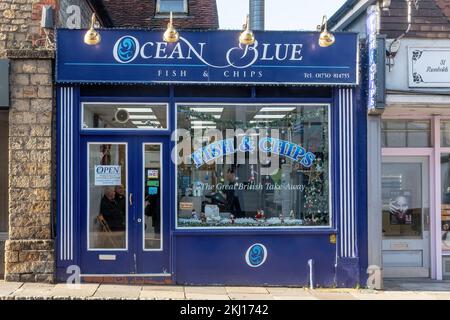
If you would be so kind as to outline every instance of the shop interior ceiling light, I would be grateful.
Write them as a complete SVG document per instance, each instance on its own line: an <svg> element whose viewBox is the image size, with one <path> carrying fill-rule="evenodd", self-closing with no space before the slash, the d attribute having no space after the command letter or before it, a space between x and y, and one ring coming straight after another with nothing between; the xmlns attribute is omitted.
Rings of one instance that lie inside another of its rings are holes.
<svg viewBox="0 0 450 320"><path fill-rule="evenodd" d="M296 107L262 107L264 108L260 109L260 112L281 112L285 111L288 112L292 111L296 109Z"/></svg>
<svg viewBox="0 0 450 320"><path fill-rule="evenodd" d="M154 115L142 115L134 114L130 114L130 119L150 119L148 120L152 119L155 120L158 118Z"/></svg>
<svg viewBox="0 0 450 320"><path fill-rule="evenodd" d="M195 120L190 122L195 125L196 124L215 124L215 122L213 121L205 121L199 120Z"/></svg>
<svg viewBox="0 0 450 320"><path fill-rule="evenodd" d="M319 39L319 46L324 47L328 47L334 44L335 42L335 38L333 34L328 31L327 26L327 18L324 14L322 21L322 24L320 28L321 31Z"/></svg>
<svg viewBox="0 0 450 320"><path fill-rule="evenodd" d="M94 28L94 27L96 20L95 13L92 14L90 29L86 32L86 33L84 37L84 42L89 45L96 45L100 43L101 41L101 37L99 33Z"/></svg>
<svg viewBox="0 0 450 320"><path fill-rule="evenodd" d="M214 126L192 126L192 129L215 129L218 127Z"/></svg>
<svg viewBox="0 0 450 320"><path fill-rule="evenodd" d="M175 28L173 26L173 19L172 10L170 13L170 19L166 30L163 35L163 40L168 43L174 43L179 41L179 34Z"/></svg>
<svg viewBox="0 0 450 320"><path fill-rule="evenodd" d="M123 109L129 112L130 113L153 113L153 110L150 108L120 108Z"/></svg>
<svg viewBox="0 0 450 320"><path fill-rule="evenodd" d="M223 109L224 108L191 108L189 109L195 112L199 112L214 113L222 113Z"/></svg>
<svg viewBox="0 0 450 320"><path fill-rule="evenodd" d="M283 114L284 115L278 114L262 115L259 114L254 116L254 119L280 119L285 117L287 115Z"/></svg>
<svg viewBox="0 0 450 320"><path fill-rule="evenodd" d="M209 114L208 117L212 117L216 119L220 119L221 117L221 115L219 114ZM193 120L198 119L198 117L192 116L190 117L191 121L193 119L195 119Z"/></svg>
<svg viewBox="0 0 450 320"><path fill-rule="evenodd" d="M247 15L246 19L246 23L245 23L243 32L240 34L239 38L239 42L244 45L253 45L256 39L253 33L249 28L249 15Z"/></svg>

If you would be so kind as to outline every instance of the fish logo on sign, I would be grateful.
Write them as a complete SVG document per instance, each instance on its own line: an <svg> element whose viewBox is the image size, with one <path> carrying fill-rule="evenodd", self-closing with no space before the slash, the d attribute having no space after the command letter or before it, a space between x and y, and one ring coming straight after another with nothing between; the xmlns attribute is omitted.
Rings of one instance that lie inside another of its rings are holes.
<svg viewBox="0 0 450 320"><path fill-rule="evenodd" d="M267 249L264 245L257 243L249 247L247 251L245 256L246 262L249 266L255 268L260 266L264 264L267 258Z"/></svg>
<svg viewBox="0 0 450 320"><path fill-rule="evenodd" d="M131 36L124 36L117 41L114 47L113 55L116 61L123 63L128 63L134 60L138 56L139 52L139 42L135 37Z"/></svg>

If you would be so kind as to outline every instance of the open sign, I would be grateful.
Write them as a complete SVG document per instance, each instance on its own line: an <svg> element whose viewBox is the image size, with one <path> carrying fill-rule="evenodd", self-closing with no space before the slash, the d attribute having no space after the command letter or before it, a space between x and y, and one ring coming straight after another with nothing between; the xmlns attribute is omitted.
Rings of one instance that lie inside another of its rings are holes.
<svg viewBox="0 0 450 320"><path fill-rule="evenodd" d="M95 166L95 185L98 186L112 186L121 185L121 166L119 165L97 165L99 166Z"/></svg>

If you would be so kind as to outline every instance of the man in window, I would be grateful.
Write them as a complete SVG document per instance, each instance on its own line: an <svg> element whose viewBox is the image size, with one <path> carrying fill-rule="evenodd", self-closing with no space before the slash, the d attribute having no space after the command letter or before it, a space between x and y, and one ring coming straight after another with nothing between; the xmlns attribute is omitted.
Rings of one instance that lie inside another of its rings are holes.
<svg viewBox="0 0 450 320"><path fill-rule="evenodd" d="M241 210L240 203L238 198L235 194L236 175L235 174L234 169L230 168L227 172L226 178L228 182L228 186L225 190L226 199L227 203L227 207L229 208L230 212L234 217L239 218L245 217L245 215Z"/></svg>
<svg viewBox="0 0 450 320"><path fill-rule="evenodd" d="M100 209L99 219L105 221L108 228L111 232L118 231L124 231L124 213L122 213L116 200L116 193L113 187L107 187L105 190L104 195L101 200Z"/></svg>

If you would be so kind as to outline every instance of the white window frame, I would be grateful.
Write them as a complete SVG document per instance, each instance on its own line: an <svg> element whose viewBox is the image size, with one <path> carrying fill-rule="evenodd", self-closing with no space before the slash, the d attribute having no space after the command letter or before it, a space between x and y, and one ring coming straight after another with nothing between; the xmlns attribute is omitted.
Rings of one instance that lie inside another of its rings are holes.
<svg viewBox="0 0 450 320"><path fill-rule="evenodd" d="M170 131L169 107L169 103L159 102L138 102L134 103L128 102L127 103L121 102L91 102L87 101L81 103L81 107L80 130L83 131L87 131L91 130L96 131L152 131ZM145 106L150 105L154 105L158 106L165 107L166 115L166 128L86 128L83 126L85 105L107 105L124 107L129 106L134 106L141 105Z"/></svg>
<svg viewBox="0 0 450 320"><path fill-rule="evenodd" d="M166 1L164 0L157 0L156 3L156 13L162 15L171 13L168 11L161 11L161 1ZM173 11L173 13L182 13L187 14L188 12L188 0L180 0L183 1L183 11Z"/></svg>

